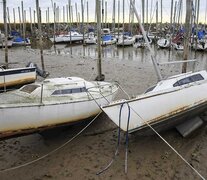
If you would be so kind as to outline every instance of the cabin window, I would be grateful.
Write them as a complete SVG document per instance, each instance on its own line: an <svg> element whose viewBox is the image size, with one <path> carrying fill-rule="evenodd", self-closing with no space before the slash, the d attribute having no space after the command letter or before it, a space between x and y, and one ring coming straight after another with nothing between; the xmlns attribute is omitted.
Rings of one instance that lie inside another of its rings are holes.
<svg viewBox="0 0 207 180"><path fill-rule="evenodd" d="M204 80L203 76L200 74L196 74L194 75L193 75L189 77L184 78L180 80L173 84L173 87L180 86L186 84L187 84L198 81L203 80Z"/></svg>
<svg viewBox="0 0 207 180"><path fill-rule="evenodd" d="M35 85L29 84L31 85L27 85L21 88L20 91L28 93L32 93L36 88L41 87L39 85Z"/></svg>
<svg viewBox="0 0 207 180"><path fill-rule="evenodd" d="M77 93L86 92L86 88L84 87L82 88L78 88L68 89L56 90L51 94L54 95L63 95Z"/></svg>
<svg viewBox="0 0 207 180"><path fill-rule="evenodd" d="M147 93L153 90L156 86L153 86L149 88L144 92Z"/></svg>

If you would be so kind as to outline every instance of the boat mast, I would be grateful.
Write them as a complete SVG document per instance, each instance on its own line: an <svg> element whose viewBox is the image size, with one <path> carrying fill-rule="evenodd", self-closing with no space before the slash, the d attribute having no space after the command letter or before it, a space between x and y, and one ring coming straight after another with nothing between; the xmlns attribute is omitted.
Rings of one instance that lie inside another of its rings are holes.
<svg viewBox="0 0 207 180"><path fill-rule="evenodd" d="M158 80L159 81L163 79L159 68L158 65L158 64L153 51L150 46L149 41L146 35L146 32L145 32L142 24L138 15L138 13L133 2L131 1L133 0L130 0L130 2L134 10L135 15L137 19L142 33L148 48L149 49L151 58L155 69Z"/></svg>
<svg viewBox="0 0 207 180"><path fill-rule="evenodd" d="M190 21L191 23L192 4L192 0L190 0L190 3L189 0L186 0L186 11L185 26L184 41L184 46L183 59L186 60L188 59L189 49L189 40L191 32L191 26ZM186 62L184 63L183 64L182 69L182 73L186 73L187 67L187 62Z"/></svg>
<svg viewBox="0 0 207 180"><path fill-rule="evenodd" d="M4 40L5 44L5 65L7 69L8 67L8 38L7 40L8 36L7 21L6 5L6 0L3 0L3 14L4 24L5 38Z"/></svg>

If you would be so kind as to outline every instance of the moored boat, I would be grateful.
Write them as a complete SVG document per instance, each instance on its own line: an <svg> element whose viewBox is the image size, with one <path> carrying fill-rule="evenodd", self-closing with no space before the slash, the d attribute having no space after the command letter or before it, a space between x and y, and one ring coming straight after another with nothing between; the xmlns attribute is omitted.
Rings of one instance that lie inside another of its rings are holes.
<svg viewBox="0 0 207 180"><path fill-rule="evenodd" d="M36 67L31 67L17 68L5 69L1 67L0 68L0 89L4 88L5 89L10 88L8 87L23 85L25 84L34 82L36 79Z"/></svg>
<svg viewBox="0 0 207 180"><path fill-rule="evenodd" d="M47 79L40 83L27 84L18 90L4 93L0 95L1 100L0 109L0 138L3 138L28 133L36 132L43 129L47 129L53 127L77 122L83 119L88 118L97 114L101 111L99 106L105 105L112 101L118 90L118 86L112 83L95 81L90 82L78 77L69 77L65 78L59 78Z"/></svg>
<svg viewBox="0 0 207 180"><path fill-rule="evenodd" d="M207 71L199 71L194 73L186 73L175 76L170 77L166 80L162 80L154 86L150 88L143 94L129 100L122 100L110 103L109 105L101 107L102 109L110 118L113 122L119 126L122 130L127 131L131 133L136 131L145 132L149 130L149 125L153 126L157 131L162 131L169 128L174 127L179 124L196 116L201 113L207 109Z"/></svg>

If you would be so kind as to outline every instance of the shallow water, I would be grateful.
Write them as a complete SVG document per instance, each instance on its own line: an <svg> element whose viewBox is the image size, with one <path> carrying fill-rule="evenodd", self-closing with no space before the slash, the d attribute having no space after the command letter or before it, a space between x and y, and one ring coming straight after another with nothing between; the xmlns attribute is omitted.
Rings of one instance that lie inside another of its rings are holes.
<svg viewBox="0 0 207 180"><path fill-rule="evenodd" d="M112 60L131 61L135 61L142 62L151 61L150 58L150 54L148 49L144 48L135 48L131 46L127 47L118 47L115 45L111 45L107 46L103 46L102 49L102 58L105 60L114 59ZM56 45L56 53L53 46L50 50L43 51L47 54L68 55L78 56L83 57L97 58L98 54L97 47L97 45L92 45L84 46L80 44L81 45L77 45L68 47L65 45ZM183 51L178 51L171 49L157 49L157 47L153 45L151 47L155 54L158 61L159 62L164 62L178 60L182 60L183 58ZM189 58L187 59L196 59L200 61L205 60L207 59L207 52L199 52L191 51L190 49Z"/></svg>

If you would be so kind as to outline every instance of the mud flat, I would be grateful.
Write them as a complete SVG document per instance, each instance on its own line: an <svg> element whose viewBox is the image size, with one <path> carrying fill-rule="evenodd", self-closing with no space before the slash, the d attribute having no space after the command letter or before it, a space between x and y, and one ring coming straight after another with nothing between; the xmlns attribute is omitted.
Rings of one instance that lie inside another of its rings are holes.
<svg viewBox="0 0 207 180"><path fill-rule="evenodd" d="M11 171L0 173L0 179L5 180L15 179L20 180L24 179L31 180L58 179L62 180L67 179L93 180L97 179L112 180L128 179L132 180L143 179L187 179L191 180L200 179L158 136L145 136L130 135L128 161L128 173L124 174L125 146L125 137L123 132L121 135L121 143L118 156L114 162L108 170L100 175L95 174L105 167L111 160L115 151L117 142L117 128L109 119L106 115L102 114L99 118L85 131L77 138L63 148L51 155L33 164ZM31 135L0 141L0 169L4 169L20 165L38 158L48 153L61 145L82 129L87 124L83 123L69 127L63 129L54 135L46 138L38 134ZM129 57L125 59L103 57L103 72L107 81L118 81L130 96L136 95L144 92L146 88L152 85L157 81L147 50L144 54L144 61L130 61ZM96 60L95 56L84 56L81 54L72 54L61 51L57 54L47 51L44 56L46 70L50 72L50 77L73 76L78 76L87 79L95 79L96 75ZM202 128L189 138L183 139L174 129L163 133L162 136L195 168L207 179L207 129L204 125ZM9 60L11 67L20 67L25 66L29 61L37 64L41 67L39 51L27 48L17 49L10 48L9 51ZM180 72L180 67L176 66L172 68L162 68L163 75L175 74ZM200 59L202 66L205 66L206 55L200 55ZM0 49L0 63L4 62L4 52ZM126 97L121 91L117 99ZM199 69L201 65L195 65Z"/></svg>

